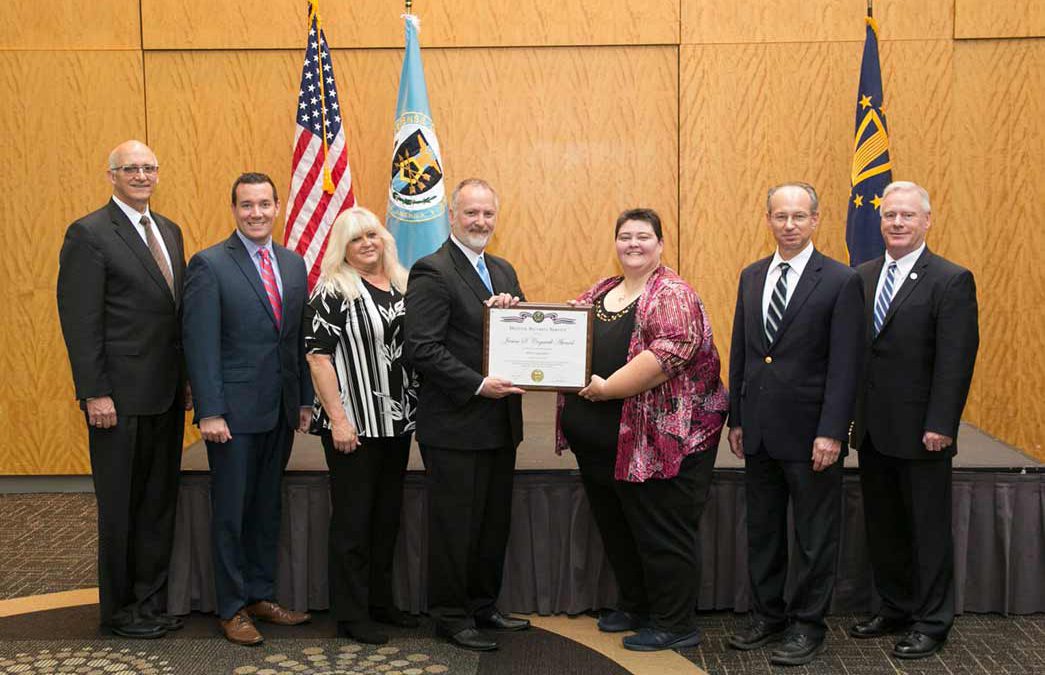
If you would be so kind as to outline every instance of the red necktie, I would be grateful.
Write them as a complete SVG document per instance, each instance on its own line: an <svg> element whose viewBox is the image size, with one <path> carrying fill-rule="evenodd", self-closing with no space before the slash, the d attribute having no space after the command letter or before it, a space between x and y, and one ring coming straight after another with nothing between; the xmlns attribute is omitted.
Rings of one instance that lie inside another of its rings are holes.
<svg viewBox="0 0 1045 675"><path fill-rule="evenodd" d="M279 329L282 319L282 304L277 283L267 249L262 248L258 250L260 261L261 278L267 294L276 319L276 325Z"/></svg>

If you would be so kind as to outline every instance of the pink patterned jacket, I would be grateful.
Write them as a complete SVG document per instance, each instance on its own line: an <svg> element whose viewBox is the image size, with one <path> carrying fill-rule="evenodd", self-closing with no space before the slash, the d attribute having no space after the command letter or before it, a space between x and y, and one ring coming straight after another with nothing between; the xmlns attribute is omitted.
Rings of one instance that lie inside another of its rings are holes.
<svg viewBox="0 0 1045 675"><path fill-rule="evenodd" d="M615 479L632 482L675 477L683 458L695 452L715 451L729 406L727 393L720 378L720 361L706 312L696 292L674 271L662 265L649 278L636 310L635 329L630 340L627 357L628 362L646 349L652 353L670 379L648 391L624 399L615 468ZM589 304L623 280L619 276L601 280L576 299L578 303ZM565 400L561 394L557 403L556 426L556 452L560 453L569 447L559 424Z"/></svg>

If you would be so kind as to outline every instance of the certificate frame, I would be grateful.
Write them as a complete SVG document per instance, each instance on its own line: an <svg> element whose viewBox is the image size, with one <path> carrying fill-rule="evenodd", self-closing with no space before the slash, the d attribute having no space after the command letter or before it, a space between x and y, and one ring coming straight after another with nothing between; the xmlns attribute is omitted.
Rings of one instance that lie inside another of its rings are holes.
<svg viewBox="0 0 1045 675"><path fill-rule="evenodd" d="M483 324L483 375L510 378L514 385L525 390L544 391L576 392L584 388L591 379L591 359L594 315L591 305L572 306L564 303L520 303L510 308L485 308ZM510 347L506 341L510 336L539 346L528 350L532 353L515 359L504 358L525 348ZM552 337L562 336L571 341L569 346L556 345L545 348L541 343ZM521 363L532 358L534 363L524 367ZM568 359L573 363L568 367L561 365ZM582 373L584 377L579 382L576 376ZM512 373L522 374L513 378Z"/></svg>

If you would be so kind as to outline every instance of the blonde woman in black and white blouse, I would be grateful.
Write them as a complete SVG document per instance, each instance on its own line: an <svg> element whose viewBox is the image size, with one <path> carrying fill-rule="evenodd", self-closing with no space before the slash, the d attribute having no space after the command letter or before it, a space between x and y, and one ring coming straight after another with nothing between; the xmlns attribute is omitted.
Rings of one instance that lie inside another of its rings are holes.
<svg viewBox="0 0 1045 675"><path fill-rule="evenodd" d="M404 306L407 272L398 262L394 239L371 211L356 206L342 213L334 222L321 267L321 276L305 310L306 352L317 397L310 430L321 437L330 474L330 486L333 510L329 539L331 600L339 634L365 643L382 644L389 638L374 622L406 627L417 626L416 618L397 609L392 598L392 559L400 518L403 482L414 424L417 385L402 356Z"/></svg>

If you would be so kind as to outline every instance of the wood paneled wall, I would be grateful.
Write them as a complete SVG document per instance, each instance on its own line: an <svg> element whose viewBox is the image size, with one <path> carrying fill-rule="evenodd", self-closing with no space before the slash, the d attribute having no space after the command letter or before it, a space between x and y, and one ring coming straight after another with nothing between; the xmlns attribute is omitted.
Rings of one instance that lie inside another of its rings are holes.
<svg viewBox="0 0 1045 675"><path fill-rule="evenodd" d="M809 179L821 191L823 214L816 244L829 255L845 258L844 229L854 105L863 37L862 3L849 0L605 0L527 0L506 4L475 0L416 0L429 92L450 182L475 174L492 181L502 194L501 224L492 246L514 261L530 298L561 301L615 270L611 229L617 212L636 205L655 206L665 218L667 257L702 293L725 361L739 269L773 249L762 219L765 188L783 179ZM13 298L0 329L0 474L88 473L85 430L73 394L53 298L58 252L67 223L103 203L109 192L103 166L109 149L125 138L142 137L157 151L164 169L153 206L182 224L189 254L229 234L228 186L241 170L266 170L286 192L304 25L301 0L213 3L206 0L97 0L91 3L14 1L0 4L0 128L5 158L0 173L7 214L0 282ZM1037 219L1045 197L1045 141L1040 123L1045 107L1045 27L1040 3L978 0L877 1L894 176L923 183L934 199L930 246L975 270L979 284L982 342L967 418L990 433L1045 460L1039 431L1044 416L1045 274L1033 258L1045 245ZM401 9L386 0L321 3L341 91L357 199L380 214L384 213L394 106L402 55Z"/></svg>

